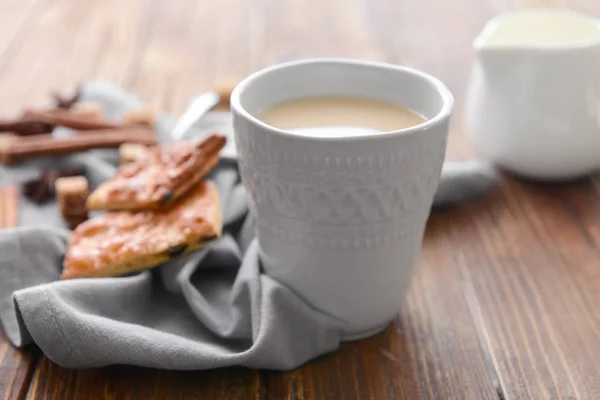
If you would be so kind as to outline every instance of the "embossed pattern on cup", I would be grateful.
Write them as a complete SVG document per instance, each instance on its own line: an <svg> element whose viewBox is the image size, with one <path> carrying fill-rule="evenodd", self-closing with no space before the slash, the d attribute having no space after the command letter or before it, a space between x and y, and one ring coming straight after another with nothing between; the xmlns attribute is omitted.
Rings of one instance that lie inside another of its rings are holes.
<svg viewBox="0 0 600 400"><path fill-rule="evenodd" d="M291 244L310 246L369 248L388 244L402 236L402 230L410 229L409 225L423 218L423 213L428 214L427 204L438 183L445 146L445 136L433 137L425 143L410 144L375 150L372 154L350 157L338 148L333 148L324 155L307 155L292 151L294 144L275 146L269 135L257 140L250 131L239 126L235 144L240 150L239 166L244 183L251 194L251 209L258 216L274 213L271 217L264 215L269 222L260 219L261 224L270 226L272 234L285 238ZM290 220L299 220L318 229L290 232ZM403 223L389 224L396 220Z"/></svg>
<svg viewBox="0 0 600 400"><path fill-rule="evenodd" d="M283 133L247 116L234 101L234 128L240 175L249 194L251 211L257 220L261 260L266 273L295 291L314 307L338 319L347 339L365 336L384 327L397 313L409 284L443 163L448 128L449 112L437 122L426 124L412 133L384 135L350 140L323 140ZM430 118L446 105L432 97L430 109L416 109ZM437 94L432 88L428 94L433 97ZM405 79L419 79L409 74ZM369 79L364 78L364 85L369 85ZM329 87L337 95L340 91Z"/></svg>

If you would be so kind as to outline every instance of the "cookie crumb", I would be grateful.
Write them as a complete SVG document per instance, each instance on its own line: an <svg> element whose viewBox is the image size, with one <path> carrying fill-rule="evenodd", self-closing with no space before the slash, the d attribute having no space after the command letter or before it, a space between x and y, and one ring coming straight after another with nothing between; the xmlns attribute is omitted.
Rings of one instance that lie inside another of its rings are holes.
<svg viewBox="0 0 600 400"><path fill-rule="evenodd" d="M120 164L123 165L137 160L142 157L147 153L147 149L144 145L136 143L123 143L119 148L119 154Z"/></svg>
<svg viewBox="0 0 600 400"><path fill-rule="evenodd" d="M69 229L74 229L80 224L84 222L88 219L88 211L86 207L86 201L89 194L88 181L84 176L73 176L71 177L61 177L56 180L55 186L56 194L61 214Z"/></svg>
<svg viewBox="0 0 600 400"><path fill-rule="evenodd" d="M130 124L154 127L156 122L156 114L155 110L150 107L145 107L137 109L128 111L124 113L123 118L123 122L126 124Z"/></svg>

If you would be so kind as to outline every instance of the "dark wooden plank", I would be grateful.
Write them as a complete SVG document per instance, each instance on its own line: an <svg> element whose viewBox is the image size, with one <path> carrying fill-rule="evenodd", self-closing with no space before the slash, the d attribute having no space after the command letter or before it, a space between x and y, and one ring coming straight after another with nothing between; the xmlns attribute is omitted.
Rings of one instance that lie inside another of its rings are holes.
<svg viewBox="0 0 600 400"><path fill-rule="evenodd" d="M34 105L47 101L50 93L56 90L71 91L81 81L92 78L103 78L119 83L125 81L130 69L135 63L136 52L140 50L138 31L145 27L144 20L146 16L146 2L142 0L126 0L118 2L107 2L100 0L75 1L69 0L44 1L38 0L41 4L31 8L30 18L22 24L26 26L14 41L17 45L9 46L0 62L0 70L2 74L0 81L0 109L2 113L16 112L26 105Z"/></svg>
<svg viewBox="0 0 600 400"><path fill-rule="evenodd" d="M140 59L139 69L132 79L131 90L154 106L176 115L182 112L193 97L204 91L212 90L222 82L236 81L247 74L265 65L263 54L265 49L254 42L262 40L262 32L261 16L255 3L236 0L227 0L219 2L199 2L192 0L181 0L160 8L160 17L156 19L155 26L149 32L145 50Z"/></svg>
<svg viewBox="0 0 600 400"><path fill-rule="evenodd" d="M29 389L27 399L94 400L114 399L123 400L169 400L173 399L188 400L203 399L258 400L262 399L262 394L259 375L254 371L238 368L188 372L173 372L122 366L81 370L64 369L45 358L36 370L33 382Z"/></svg>
<svg viewBox="0 0 600 400"><path fill-rule="evenodd" d="M33 349L18 350L13 347L0 331L0 399L22 399L27 390L37 358L37 352ZM0 229L13 227L17 225L18 207L18 188L14 186L9 186L0 188Z"/></svg>
<svg viewBox="0 0 600 400"><path fill-rule="evenodd" d="M455 213L448 219L446 229L450 231L456 255L463 269L463 279L472 292L472 310L481 327L482 336L503 386L507 398L518 397L546 399L553 398L599 398L600 386L593 377L599 373L596 361L599 324L594 305L600 300L597 279L600 263L597 245L586 238L586 232L563 199L565 188L543 187L507 180L502 194L485 204ZM570 196L578 196L598 213L598 197L584 186L566 189Z"/></svg>
<svg viewBox="0 0 600 400"><path fill-rule="evenodd" d="M15 349L8 341L0 330L0 399L19 400L25 398L38 355L36 350L30 348L23 350Z"/></svg>

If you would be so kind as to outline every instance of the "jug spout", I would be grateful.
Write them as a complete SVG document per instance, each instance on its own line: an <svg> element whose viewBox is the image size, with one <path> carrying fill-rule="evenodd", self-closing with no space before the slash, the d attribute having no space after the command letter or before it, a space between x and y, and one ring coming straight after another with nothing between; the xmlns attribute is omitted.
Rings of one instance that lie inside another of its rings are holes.
<svg viewBox="0 0 600 400"><path fill-rule="evenodd" d="M479 34L473 41L473 47L477 54L484 51L490 47L489 45L490 39L494 34L497 30L500 23L499 17L497 17L487 22L483 29Z"/></svg>
<svg viewBox="0 0 600 400"><path fill-rule="evenodd" d="M501 46L494 43L493 39L501 22L500 20L494 19L487 24L481 33L477 36L473 42L473 47L475 51L476 60L476 64L483 72L488 79L493 82L498 81L501 76L513 65L518 62L518 55L517 47L512 44L505 44Z"/></svg>

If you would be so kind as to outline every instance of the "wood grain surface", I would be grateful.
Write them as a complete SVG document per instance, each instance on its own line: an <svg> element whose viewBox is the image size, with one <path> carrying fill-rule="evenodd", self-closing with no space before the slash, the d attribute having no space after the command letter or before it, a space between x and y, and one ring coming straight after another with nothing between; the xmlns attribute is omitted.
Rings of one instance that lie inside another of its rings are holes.
<svg viewBox="0 0 600 400"><path fill-rule="evenodd" d="M200 372L172 372L121 366L101 369L75 370L65 370L44 357L36 370L26 398L31 400L40 399L78 400L83 399L112 399L125 400L158 399L245 399L258 400L264 398L259 375L256 371L239 368L220 369Z"/></svg>
<svg viewBox="0 0 600 400"><path fill-rule="evenodd" d="M0 399L20 399L24 396L38 357L38 353L35 349L19 350L13 348L0 330ZM15 227L17 225L19 188L14 186L0 188L0 229Z"/></svg>
<svg viewBox="0 0 600 400"><path fill-rule="evenodd" d="M600 181L591 179L569 185L542 186L505 177L499 190L480 202L431 215L412 288L395 324L373 338L343 345L336 353L319 358L291 372L254 371L236 368L197 372L170 372L120 366L78 371L65 369L42 357L39 362L34 350L15 350L0 337L0 398L13 399L377 399L600 399L600 239ZM487 19L501 12L532 7L570 8L600 16L600 3L594 0L284 0L170 0L0 0L0 110L7 113L45 100L52 89L70 90L80 81L95 77L108 79L132 91L148 103L177 115L195 94L238 79L260 68L279 62L313 56L338 56L378 60L417 67L440 77L455 94L456 106L447 156L451 160L475 157L463 130L462 107L472 57L471 42ZM10 201L8 191L1 192L0 205Z"/></svg>

